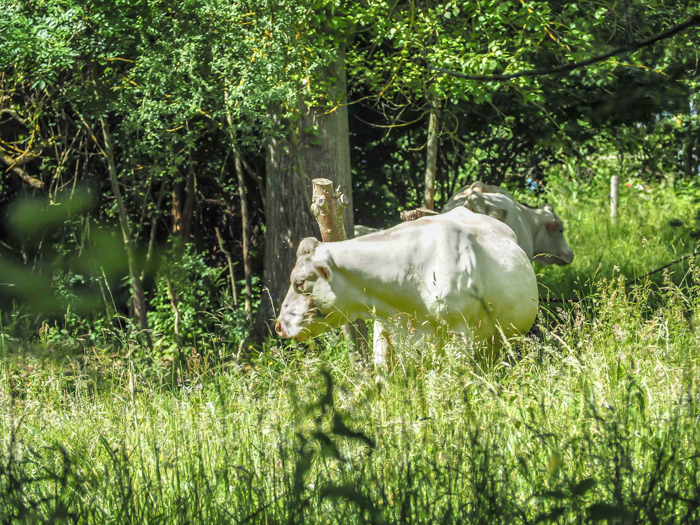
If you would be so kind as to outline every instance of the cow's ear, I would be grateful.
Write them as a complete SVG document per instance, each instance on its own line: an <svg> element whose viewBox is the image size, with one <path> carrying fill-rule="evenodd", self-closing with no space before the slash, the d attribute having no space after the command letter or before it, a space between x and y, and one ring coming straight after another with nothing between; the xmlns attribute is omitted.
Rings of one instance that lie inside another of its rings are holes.
<svg viewBox="0 0 700 525"><path fill-rule="evenodd" d="M549 204L545 204L542 209L546 211L548 211L554 213L554 207L553 205L548 203Z"/></svg>
<svg viewBox="0 0 700 525"><path fill-rule="evenodd" d="M312 237L308 237L301 240L297 249L296 256L298 258L304 255L310 254L314 252L320 243L316 238Z"/></svg>
<svg viewBox="0 0 700 525"><path fill-rule="evenodd" d="M315 261L314 266L317 271L322 278L327 281L330 281L332 277L332 272L329 266L325 262L321 261Z"/></svg>

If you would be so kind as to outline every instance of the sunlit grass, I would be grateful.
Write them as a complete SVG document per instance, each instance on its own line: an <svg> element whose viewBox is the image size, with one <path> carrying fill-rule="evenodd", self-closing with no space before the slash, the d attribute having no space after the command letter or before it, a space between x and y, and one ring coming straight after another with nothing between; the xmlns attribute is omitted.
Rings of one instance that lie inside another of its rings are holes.
<svg viewBox="0 0 700 525"><path fill-rule="evenodd" d="M549 186L549 191L541 198L552 203L566 225L566 238L575 255L574 265L562 267L539 268L539 280L543 294L548 290L557 297L575 298L576 293L586 295L601 278L612 276L615 267L629 280L641 277L696 250L698 241L693 238L700 227L698 220L699 202L693 191L684 191L664 185L642 185L642 189L621 183L618 216L614 223L610 218L608 187L598 180L586 184L573 180L559 180ZM681 281L688 263L671 268L677 282ZM661 280L660 272L651 278L657 282Z"/></svg>
<svg viewBox="0 0 700 525"><path fill-rule="evenodd" d="M271 347L248 374L235 368L211 369L193 354L172 383L164 376L139 374L135 362L103 363L102 380L74 363L25 370L21 386L12 382L13 361L7 356L2 387L3 469L1 475L5 516L53 519L60 516L98 522L282 522L467 522L512 523L604 516L647 520L654 512L670 523L697 516L695 502L698 437L696 432L698 353L693 311L700 296L695 289L678 289L668 281L661 309L649 304L647 287L628 294L618 278L585 305L553 312L557 323L546 322L538 334L515 342L498 362L486 366L476 351L457 339L438 350L432 345L400 345L397 367L385 374L354 368L338 342L317 347L316 357L302 357L302 348ZM333 383L331 397L322 372L326 368Z"/></svg>
<svg viewBox="0 0 700 525"><path fill-rule="evenodd" d="M602 224L608 219L577 202L562 189L558 210L568 223L568 238L578 257L572 267L543 270L551 289L589 291L579 303L543 304L535 330L489 360L459 338L439 346L398 338L396 366L384 372L356 366L339 334L327 334L306 345L273 343L246 369L224 359L237 349L211 343L221 353L202 355L189 346L177 367L124 345L121 349L88 347L81 352L55 346L50 338L4 346L0 379L0 517L4 522L175 523L587 523L606 518L609 523L692 523L700 520L700 437L696 428L700 395L697 316L699 268L692 263L672 275L660 271L657 282L625 287L630 276L639 275L687 247L688 231L668 226L670 218L690 219L693 205L661 189L654 198L658 215L640 203L626 203L617 225ZM648 252L633 247L647 237Z"/></svg>

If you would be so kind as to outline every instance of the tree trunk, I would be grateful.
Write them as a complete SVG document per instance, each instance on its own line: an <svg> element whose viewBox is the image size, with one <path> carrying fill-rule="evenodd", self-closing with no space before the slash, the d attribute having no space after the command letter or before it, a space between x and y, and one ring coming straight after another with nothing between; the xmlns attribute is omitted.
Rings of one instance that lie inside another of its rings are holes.
<svg viewBox="0 0 700 525"><path fill-rule="evenodd" d="M295 159L295 145L290 136L295 131L291 131L287 136L269 138L266 147L266 198L268 205L265 211L266 223L262 296L252 338L259 341L274 333L272 330L279 307L287 291L289 274L295 263L295 251L299 241L305 237L314 236L314 222L310 212L310 182L308 177L300 171Z"/></svg>
<svg viewBox="0 0 700 525"><path fill-rule="evenodd" d="M252 321L252 267L249 249L250 243L250 224L247 200L247 193L241 156L237 149L234 149L234 161L238 184L242 219L242 251L245 280L245 290L244 307L247 314L246 316L249 323Z"/></svg>
<svg viewBox="0 0 700 525"><path fill-rule="evenodd" d="M230 282L232 294L233 306L237 308L238 306L238 298L237 291L235 283L235 274L233 268L233 264L232 257L230 251L226 248L218 226L215 229L215 233L221 250L224 254L227 260L227 266L228 264Z"/></svg>
<svg viewBox="0 0 700 525"><path fill-rule="evenodd" d="M319 226L321 237L323 242L336 242L346 240L347 236L343 221L344 211L347 206L347 199L342 192L336 192L332 181L324 178L317 178L312 180L313 188L311 211Z"/></svg>
<svg viewBox="0 0 700 525"><path fill-rule="evenodd" d="M175 236L179 236L182 228L182 214L183 204L182 200L183 188L184 185L182 181L176 181L173 183L172 194L172 222L171 233Z"/></svg>
<svg viewBox="0 0 700 525"><path fill-rule="evenodd" d="M190 157L187 177L185 181L179 180L173 183L172 196L172 235L181 237L184 242L190 241L192 219L195 203L195 181L193 165Z"/></svg>
<svg viewBox="0 0 700 525"><path fill-rule="evenodd" d="M696 169L697 163L694 159L693 155L697 138L697 130L694 129L695 133L690 133L688 138L684 146L682 155L683 163L683 170L685 178L690 178L694 173Z"/></svg>
<svg viewBox="0 0 700 525"><path fill-rule="evenodd" d="M240 161L243 168L248 174L255 182L258 187L262 201L263 209L266 209L266 193L265 186L264 182L252 168L248 163L241 153L237 146L235 141L231 138L233 150L235 155ZM229 115L228 120L229 124L232 122Z"/></svg>
<svg viewBox="0 0 700 525"><path fill-rule="evenodd" d="M43 181L31 176L19 167L39 157L35 155L28 155L22 158L16 159L7 155L0 151L0 161L7 165L9 170L18 175L21 179L35 188L42 189L44 185Z"/></svg>
<svg viewBox="0 0 700 525"><path fill-rule="evenodd" d="M434 210L435 186L436 169L437 163L439 139L439 103L435 100L431 100L430 103L431 108L429 122L426 162L425 181L424 207L430 210Z"/></svg>
<svg viewBox="0 0 700 525"><path fill-rule="evenodd" d="M128 217L121 193L118 181L112 139L105 117L100 117L104 140L111 185L117 204L120 225L127 254L128 266L133 292L132 301L134 316L141 330L145 332L146 341L149 347L151 346L150 334L148 332L147 310L144 290L138 269Z"/></svg>
<svg viewBox="0 0 700 525"><path fill-rule="evenodd" d="M266 150L266 222L264 276L264 290L253 336L256 340L273 333L272 328L277 312L289 285L289 275L296 261L295 250L300 240L305 237L318 235L319 231L310 212L311 180L315 178L328 178L348 197L348 210L344 217L345 230L351 235L353 230L352 196L344 53L341 49L338 61L327 71L327 78L334 77L338 79L329 92L329 99L338 105L332 108L308 107L300 101L301 117L289 127L288 134L284 138L269 137Z"/></svg>
<svg viewBox="0 0 700 525"><path fill-rule="evenodd" d="M170 277L170 272L168 268L165 275L166 281L167 286L174 317L174 323L173 328L177 346L179 349L181 346L181 342L179 326L180 324L180 315L179 311L177 295L174 288L172 281Z"/></svg>
<svg viewBox="0 0 700 525"><path fill-rule="evenodd" d="M164 175L160 187L153 214L151 218L149 240L147 251L146 260L141 271L140 278L142 282L153 268L153 262L155 250L158 217L158 213L162 205L165 193L166 179Z"/></svg>
<svg viewBox="0 0 700 525"><path fill-rule="evenodd" d="M188 174L186 186L186 194L185 201L182 213L182 226L181 235L184 242L190 242L192 235L192 222L196 200L195 181L195 175L193 162L190 153L188 153L189 164L188 169Z"/></svg>
<svg viewBox="0 0 700 525"><path fill-rule="evenodd" d="M258 185L259 188L262 193L263 207L266 208L266 202L265 187L260 179L248 165L241 153L237 144L236 137L232 131L233 121L230 113L227 112L226 121L229 127L227 132L231 145L234 156L234 163L238 186L241 213L242 229L242 253L244 269L245 287L244 308L246 312L246 320L249 325L252 321L252 266L250 254L250 222L247 198L247 188L245 183L244 168Z"/></svg>

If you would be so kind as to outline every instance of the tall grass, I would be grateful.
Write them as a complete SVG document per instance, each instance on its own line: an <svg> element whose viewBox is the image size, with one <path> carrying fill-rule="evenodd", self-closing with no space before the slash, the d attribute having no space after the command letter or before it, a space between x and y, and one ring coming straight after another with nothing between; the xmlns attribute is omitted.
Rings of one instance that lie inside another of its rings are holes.
<svg viewBox="0 0 700 525"><path fill-rule="evenodd" d="M200 355L191 347L181 368L143 359L125 349L116 356L93 346L78 354L45 341L4 348L0 378L0 520L10 523L63 522L90 523L590 523L700 523L700 463L697 305L700 301L700 268L691 260L682 275L660 272L658 281L626 286L628 266L605 259L610 268L586 284L588 293L577 303L543 305L534 332L514 341L495 360L457 338L442 346L398 338L396 366L384 373L356 366L338 334L327 334L306 345L273 343L250 368L242 369L215 355ZM576 265L552 272L593 269L598 240L579 236L571 225L569 241L577 252ZM630 264L654 266L641 252L630 258ZM575 206L564 199L560 208L570 222ZM661 258L667 255L659 240L649 239ZM650 214L640 206L637 220L644 222ZM597 227L588 215L580 229ZM564 287L567 277L546 276ZM661 229L668 213L654 224ZM234 350L221 347L222 357Z"/></svg>
<svg viewBox="0 0 700 525"><path fill-rule="evenodd" d="M486 365L478 351L455 339L438 351L434 345L402 344L394 371L378 376L371 370L357 370L332 335L313 357L300 356L301 347L272 347L249 373L205 366L196 355L175 382L137 374L133 364L102 362L101 380L92 369L95 360L23 371L23 384L12 383L11 361L7 357L2 385L2 466L0 470L0 511L5 521L54 521L138 523L485 523L586 522L604 517L620 523L686 523L698 519L700 445L696 428L699 398L697 333L694 312L700 296L696 287L677 288L669 279L661 293L662 307L651 306L649 285L628 294L620 277L601 285L602 291L569 311L553 310L554 324L541 315L540 334L515 341L498 362Z"/></svg>
<svg viewBox="0 0 700 525"><path fill-rule="evenodd" d="M572 266L540 269L538 278L543 295L570 298L589 294L602 277L610 278L617 267L629 280L641 277L697 249L700 226L700 190L694 181L680 182L675 187L668 184L643 184L639 179L631 179L630 186L625 185L624 177L620 189L618 217L615 222L610 220L609 179L595 178L587 182L572 178L560 177L553 180L546 193L535 200L529 194L518 194L519 198L535 203L550 202L565 222L567 241L575 253L575 262ZM675 282L680 283L688 267L686 263L673 268ZM651 277L657 283L661 282L663 276L659 273Z"/></svg>

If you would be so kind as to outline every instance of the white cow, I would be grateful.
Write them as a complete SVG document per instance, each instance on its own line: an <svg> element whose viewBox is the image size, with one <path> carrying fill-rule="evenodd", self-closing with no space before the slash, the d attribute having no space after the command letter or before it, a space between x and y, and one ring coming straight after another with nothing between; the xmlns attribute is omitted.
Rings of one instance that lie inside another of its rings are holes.
<svg viewBox="0 0 700 525"><path fill-rule="evenodd" d="M482 215L487 215L507 224L515 233L518 243L530 260L546 265L554 264L567 265L573 261L574 255L563 236L564 226L550 203L539 208L532 208L517 202L509 192L497 186L488 185L481 182L475 182L471 185L463 187L454 194L443 209L443 214L461 206ZM385 355L390 347L389 336L383 323L375 320L373 345L375 356ZM355 238L378 230L363 226L355 225Z"/></svg>
<svg viewBox="0 0 700 525"><path fill-rule="evenodd" d="M537 316L538 294L535 274L526 254L518 245L511 229L495 219L478 215L461 206L448 213L424 218L355 239L332 243L322 243L312 237L302 240L297 251L297 261L290 277L291 285L280 311L275 330L280 336L304 340L359 318L374 318L385 322L398 315L404 324L410 320L418 335L436 333L442 321L451 330L481 340L500 342L499 326L506 336L527 332ZM375 364L384 365L385 356L375 349Z"/></svg>
<svg viewBox="0 0 700 525"><path fill-rule="evenodd" d="M510 193L498 187L476 182L470 186L462 188L452 196L444 208L443 213L459 207L465 207L477 213L491 216L509 225L516 235L518 243L531 260L546 265L554 264L567 265L573 261L574 253L569 247L563 235L564 229L563 223L554 211L554 207L550 203L536 209L517 202Z"/></svg>

